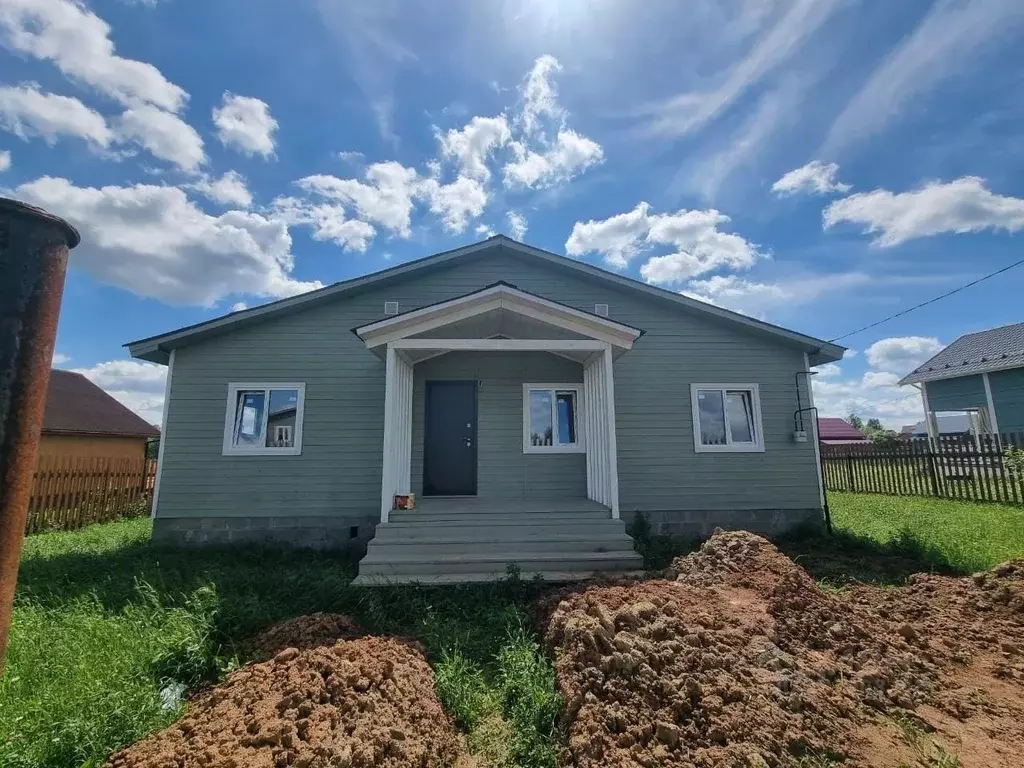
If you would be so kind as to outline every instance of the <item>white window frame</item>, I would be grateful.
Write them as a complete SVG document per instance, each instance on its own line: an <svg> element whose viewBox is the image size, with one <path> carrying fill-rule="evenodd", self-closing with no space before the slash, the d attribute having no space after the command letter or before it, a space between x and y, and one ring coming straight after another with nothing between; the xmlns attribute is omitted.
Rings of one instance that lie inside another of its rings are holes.
<svg viewBox="0 0 1024 768"><path fill-rule="evenodd" d="M305 399L305 384L293 382L231 382L228 386L222 452L223 456L290 456L301 455ZM292 447L286 448L261 446L249 447L241 447L233 444L235 412L239 392L265 390L266 394L263 422L264 442L266 438L268 428L270 392L272 390L297 390L298 396L294 432L294 442Z"/></svg>
<svg viewBox="0 0 1024 768"><path fill-rule="evenodd" d="M549 454L586 453L584 429L584 415L583 385L579 383L551 384L546 383L523 383L523 453L528 454ZM537 390L550 390L552 397L553 446L533 446L530 441L530 392ZM570 391L574 393L576 406L576 443L571 445L558 444L558 426L556 398L556 391Z"/></svg>
<svg viewBox="0 0 1024 768"><path fill-rule="evenodd" d="M696 453L765 452L763 423L758 384L748 383L691 383L691 399L694 446ZM723 407L726 401L725 391L748 391L751 395L753 411L753 427L755 439L753 443L733 443L726 415L726 445L704 445L701 440L700 419L698 400L698 391L718 390L723 392Z"/></svg>

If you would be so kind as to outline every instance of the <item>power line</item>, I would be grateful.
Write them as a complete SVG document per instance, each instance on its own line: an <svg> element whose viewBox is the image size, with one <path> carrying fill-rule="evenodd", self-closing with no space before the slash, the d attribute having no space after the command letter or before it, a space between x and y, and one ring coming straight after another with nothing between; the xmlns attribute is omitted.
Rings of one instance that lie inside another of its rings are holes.
<svg viewBox="0 0 1024 768"><path fill-rule="evenodd" d="M862 327L829 340L831 342L835 342L877 326L953 295L1016 267L1024 264L1024 258L1005 267L945 293L920 303L909 308Z"/></svg>

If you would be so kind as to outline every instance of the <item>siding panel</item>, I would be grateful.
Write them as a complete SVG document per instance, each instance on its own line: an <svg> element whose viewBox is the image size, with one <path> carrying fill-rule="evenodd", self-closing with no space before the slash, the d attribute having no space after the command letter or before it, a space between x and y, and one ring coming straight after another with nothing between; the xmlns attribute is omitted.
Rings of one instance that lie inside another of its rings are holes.
<svg viewBox="0 0 1024 768"><path fill-rule="evenodd" d="M496 248L496 254L419 275L179 349L175 360L158 515L162 517L295 516L376 515L379 504L383 418L384 364L351 333L351 328L382 318L384 300L398 300L403 311L447 300L504 279L520 288L589 312L596 303L609 303L610 317L646 330L633 349L614 363L621 510L807 509L819 507L813 445L792 443L793 414L797 407L797 372L803 370L803 350L771 337L624 290L600 280L527 261ZM290 457L222 457L221 444L228 382L243 381L305 381L306 393L303 455ZM481 409L480 493L510 498L516 493L558 494L585 493L584 456L512 456L511 434L520 445L521 393L514 394L515 411L494 407L494 434L488 434ZM695 454L689 388L691 382L759 383L767 451L762 454ZM452 354L416 365L418 407L416 419L422 430L422 380L433 364L439 376L455 377L450 370L458 361ZM536 379L535 371L514 373L505 360L477 369L493 391L514 386L493 378L499 374L523 381ZM422 481L422 431L413 440L413 482L417 492ZM529 365L579 365L548 354ZM803 405L808 403L804 376L799 376ZM500 471L501 461L515 465Z"/></svg>
<svg viewBox="0 0 1024 768"><path fill-rule="evenodd" d="M988 375L1000 431L1004 433L1009 432L1024 432L1024 368L993 372Z"/></svg>
<svg viewBox="0 0 1024 768"><path fill-rule="evenodd" d="M969 376L926 382L929 407L934 411L960 411L975 408L986 408L987 404L983 381L980 375Z"/></svg>

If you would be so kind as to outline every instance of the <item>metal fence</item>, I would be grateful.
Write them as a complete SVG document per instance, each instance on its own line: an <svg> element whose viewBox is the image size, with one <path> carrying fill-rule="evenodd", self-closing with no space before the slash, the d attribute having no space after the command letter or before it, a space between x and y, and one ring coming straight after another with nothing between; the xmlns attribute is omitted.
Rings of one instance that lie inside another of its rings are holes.
<svg viewBox="0 0 1024 768"><path fill-rule="evenodd" d="M1010 433L996 437L948 436L933 440L921 439L881 445L875 444L821 445L821 456L827 490L935 497L964 500L1024 504L1024 477L1016 476L1006 464L1004 452L1007 446L1024 447L1024 433Z"/></svg>
<svg viewBox="0 0 1024 768"><path fill-rule="evenodd" d="M124 517L145 515L149 513L149 505L155 481L156 461L143 458L40 456L35 473L32 496L30 500L26 533L54 530L74 530L97 522L106 522Z"/></svg>

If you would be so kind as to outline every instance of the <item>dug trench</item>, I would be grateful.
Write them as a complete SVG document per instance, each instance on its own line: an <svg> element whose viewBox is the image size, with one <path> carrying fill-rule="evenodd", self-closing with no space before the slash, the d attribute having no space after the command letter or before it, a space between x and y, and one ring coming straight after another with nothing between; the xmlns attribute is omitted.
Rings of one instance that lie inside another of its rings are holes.
<svg viewBox="0 0 1024 768"><path fill-rule="evenodd" d="M509 688L489 687L480 669L458 679L480 679L455 697L449 688L458 655L433 660L435 671L415 641L363 635L348 618L318 614L274 626L253 640L249 663L195 698L179 722L112 756L110 768L268 767L513 765L612 766L840 766L1016 768L1024 752L1024 561L1015 561L966 578L920 574L899 588L856 587L823 591L806 572L767 541L751 534L718 532L696 552L676 560L662 578L576 585L546 592L535 606L547 656L513 658L510 669L553 663L553 682L562 699L525 694L506 706ZM535 728L540 707L553 719L551 750L495 750L479 737L484 728L513 743L522 729Z"/></svg>

